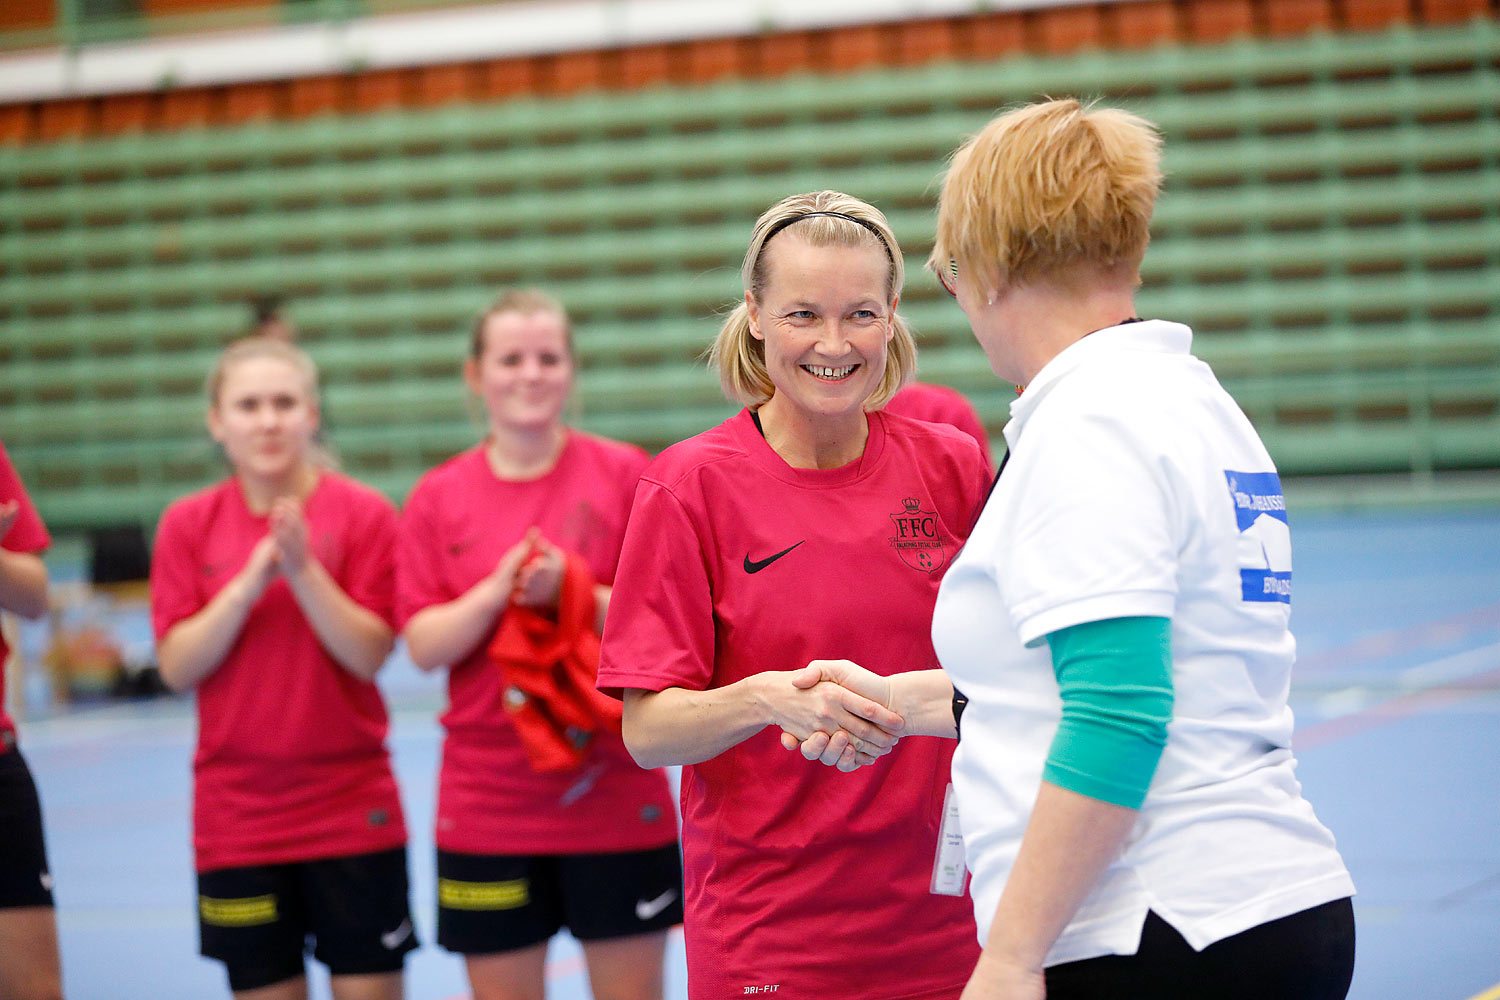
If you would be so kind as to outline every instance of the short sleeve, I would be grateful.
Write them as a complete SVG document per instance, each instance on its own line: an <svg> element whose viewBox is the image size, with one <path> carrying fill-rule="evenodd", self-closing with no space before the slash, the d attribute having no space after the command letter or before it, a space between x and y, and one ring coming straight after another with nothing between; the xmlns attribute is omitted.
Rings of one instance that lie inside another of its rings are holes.
<svg viewBox="0 0 1500 1000"><path fill-rule="evenodd" d="M158 642L176 624L201 610L206 601L200 590L193 543L196 533L191 525L188 510L179 504L169 507L159 523L155 538L150 569L149 587L153 630Z"/></svg>
<svg viewBox="0 0 1500 1000"><path fill-rule="evenodd" d="M349 536L344 579L338 582L349 597L393 627L395 623L395 547L397 524L394 508L381 496L372 495L361 499L363 509L359 518L349 518L349 524L358 526Z"/></svg>
<svg viewBox="0 0 1500 1000"><path fill-rule="evenodd" d="M453 598L442 582L440 558L443 549L433 519L430 493L420 482L410 497L397 525L395 551L395 621L398 628L404 629L411 617L427 607L447 602Z"/></svg>
<svg viewBox="0 0 1500 1000"><path fill-rule="evenodd" d="M705 552L693 520L677 496L661 484L645 478L638 485L624 541L604 633L598 686L610 694L629 687L657 691L672 687L706 690L712 678L714 649L714 618L710 577Z"/></svg>
<svg viewBox="0 0 1500 1000"><path fill-rule="evenodd" d="M633 499L642 476L652 460L644 450L635 445L628 445L622 449L620 458L613 471L616 479L611 497L618 498L619 506L611 515L622 519L614 524L627 526L633 505ZM608 573L596 571L596 579L613 587L618 578L620 550L616 548L609 553ZM623 546L623 530L616 528L612 537L619 540L618 544Z"/></svg>
<svg viewBox="0 0 1500 1000"><path fill-rule="evenodd" d="M1001 596L1021 640L1029 646L1055 630L1107 618L1138 616L1171 618L1175 606L1178 545L1174 509L1161 460L1123 416L1087 412L1065 420L1038 421L1034 433L1024 433L1003 476L1008 527L995 560Z"/></svg>
<svg viewBox="0 0 1500 1000"><path fill-rule="evenodd" d="M0 547L12 552L34 554L46 549L51 543L50 535L32 502L2 443L0 443L0 503L16 500L18 504L16 519L0 541Z"/></svg>

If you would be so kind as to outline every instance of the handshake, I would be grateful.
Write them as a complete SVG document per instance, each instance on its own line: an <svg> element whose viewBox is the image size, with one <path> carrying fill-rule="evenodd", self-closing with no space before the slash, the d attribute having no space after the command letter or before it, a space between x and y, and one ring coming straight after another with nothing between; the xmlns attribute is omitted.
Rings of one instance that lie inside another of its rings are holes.
<svg viewBox="0 0 1500 1000"><path fill-rule="evenodd" d="M788 751L800 751L807 761L817 760L847 773L872 763L893 750L901 737L913 735L957 736L952 714L952 686L942 670L911 671L883 677L849 660L815 660L799 670L774 674L777 696L771 700L775 723L782 729L781 742Z"/></svg>

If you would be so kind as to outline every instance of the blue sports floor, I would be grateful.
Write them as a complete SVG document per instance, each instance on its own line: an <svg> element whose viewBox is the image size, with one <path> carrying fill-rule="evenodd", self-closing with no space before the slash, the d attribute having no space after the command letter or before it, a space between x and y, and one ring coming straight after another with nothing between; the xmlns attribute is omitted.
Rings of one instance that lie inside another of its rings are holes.
<svg viewBox="0 0 1500 1000"><path fill-rule="evenodd" d="M1359 939L1354 1000L1497 1000L1500 996L1500 532L1500 508L1463 511L1294 515L1295 565L1294 625L1302 651L1294 688L1301 781L1323 820L1333 829L1356 881ZM190 703L166 700L75 711L23 725L22 743L42 791L54 875L68 995L76 1000L164 1000L228 996L219 967L197 956L188 820L193 721ZM383 679L393 705L392 745L412 830L411 863L419 935L431 941L434 892L430 831L439 731L433 719L442 697L433 680L397 661ZM454 1000L468 996L460 964L429 943L407 965L410 1000ZM585 998L589 991L576 945L564 938L553 943L549 975L552 998ZM680 935L674 935L669 956L669 998L685 997ZM328 996L315 976L314 996Z"/></svg>

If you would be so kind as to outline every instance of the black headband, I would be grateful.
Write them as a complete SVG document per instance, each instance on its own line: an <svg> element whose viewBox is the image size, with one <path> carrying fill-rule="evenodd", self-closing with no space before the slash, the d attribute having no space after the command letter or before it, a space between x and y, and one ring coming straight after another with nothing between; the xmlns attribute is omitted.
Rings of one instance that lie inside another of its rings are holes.
<svg viewBox="0 0 1500 1000"><path fill-rule="evenodd" d="M765 245L777 234L789 226L806 218L818 216L836 217L856 223L875 235L894 264L894 255L886 239L876 226L867 220L838 211L812 211L784 219L773 225L762 240L761 251L763 253Z"/></svg>

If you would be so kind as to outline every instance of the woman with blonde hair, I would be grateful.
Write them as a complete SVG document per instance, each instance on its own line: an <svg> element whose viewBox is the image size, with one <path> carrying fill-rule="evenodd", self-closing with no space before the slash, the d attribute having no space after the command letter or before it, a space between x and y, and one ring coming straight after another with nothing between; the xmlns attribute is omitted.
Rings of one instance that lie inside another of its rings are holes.
<svg viewBox="0 0 1500 1000"><path fill-rule="evenodd" d="M995 375L1024 389L1004 430L1010 456L965 548L943 582L931 628L945 673L882 679L847 662L813 665L802 683L834 678L893 707L915 731L955 735L961 710L962 735L952 765L983 953L964 995L967 1000L1089 1000L1118 997L1342 1000L1349 986L1354 955L1353 886L1329 831L1318 821L1295 779L1288 691L1296 643L1290 631L1291 547L1285 501L1274 463L1243 413L1191 350L1191 330L1179 323L1135 318L1134 296L1160 179L1158 135L1148 122L1124 112L1058 99L1001 114L956 153L943 186L933 266L966 315ZM804 754L849 759L843 744L820 735L803 744Z"/></svg>
<svg viewBox="0 0 1500 1000"><path fill-rule="evenodd" d="M196 691L200 733L194 763L194 833L202 953L225 963L232 992L246 1000L302 1000L307 996L304 949L327 965L336 1000L393 1000L401 996L404 955L416 946L409 915L404 820L385 742L389 721L374 678L392 648L395 509L377 492L326 467L315 439L319 417L316 368L305 353L286 342L252 337L224 350L209 379L208 427L232 467L229 478L169 505L158 527L151 570L151 604L162 678L174 691Z"/></svg>
<svg viewBox="0 0 1500 1000"><path fill-rule="evenodd" d="M502 294L475 323L464 365L465 383L482 404L488 421L485 439L422 476L402 514L398 552L398 606L409 651L420 669L448 671L448 696L436 823L439 945L463 955L475 1000L543 997L548 941L565 926L581 944L596 1000L660 1000L667 929L681 922L682 888L676 820L665 774L636 768L619 737L618 709L594 690L599 630L612 599L618 599L616 565L637 478L649 459L640 448L577 431L562 421L575 378L571 328L562 303L538 289L519 289Z"/></svg>
<svg viewBox="0 0 1500 1000"><path fill-rule="evenodd" d="M642 767L681 764L689 996L698 998L767 993L885 1000L957 997L975 953L974 930L961 883L935 872L950 756L940 741L918 740L875 766L847 778L826 776L778 750L778 726L802 738L829 726L849 731L859 760L873 763L903 733L887 708L830 684L802 690L792 684L796 669L833 650L856 650L881 675L936 665L925 628L944 568L957 551L986 485L985 462L974 440L956 429L878 412L915 368L915 343L897 311L904 274L902 255L884 216L868 203L834 191L786 197L757 220L743 267L744 299L726 320L711 353L727 395L747 407L725 423L666 450L646 471L637 490L605 633L599 685L624 694L624 740Z"/></svg>

